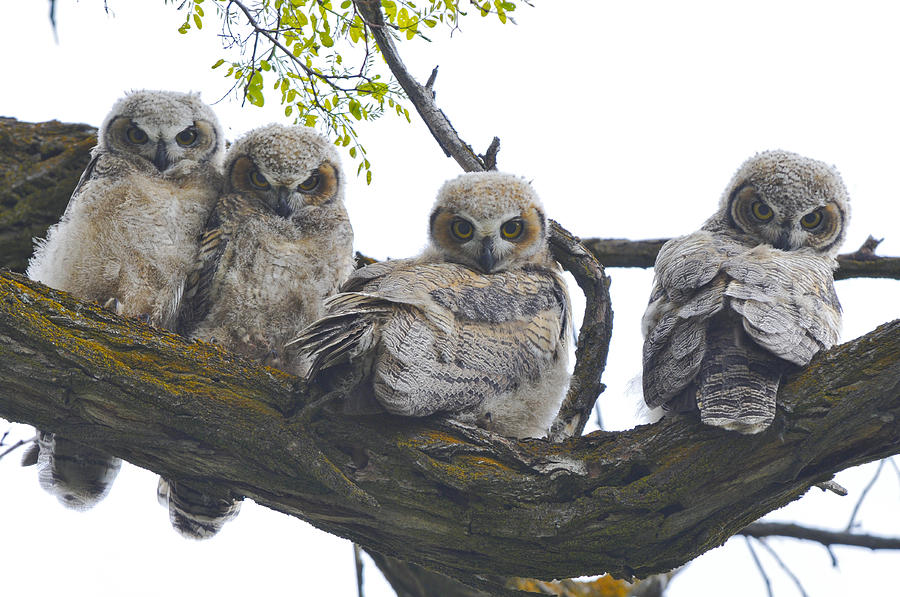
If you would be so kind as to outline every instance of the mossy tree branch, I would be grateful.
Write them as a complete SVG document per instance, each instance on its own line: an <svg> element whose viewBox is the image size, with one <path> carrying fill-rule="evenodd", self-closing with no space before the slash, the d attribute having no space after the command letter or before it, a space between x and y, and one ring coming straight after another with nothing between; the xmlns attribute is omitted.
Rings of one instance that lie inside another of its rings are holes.
<svg viewBox="0 0 900 597"><path fill-rule="evenodd" d="M646 575L671 569L716 546L760 516L802 495L813 483L825 480L841 469L900 453L900 320L886 324L862 338L830 350L783 384L777 420L769 431L750 438L703 426L688 417L618 433L598 432L556 444L541 440L515 441L435 418L414 420L385 416L351 418L326 410L311 418L285 414L322 396L317 388L298 389L295 379L216 349L129 321L10 273L0 274L0 416L58 432L166 476L222 483L263 505L299 517L328 532L350 539L367 548L470 581L485 575L561 578L606 571L619 576ZM323 479L321 454L371 499L349 499Z"/></svg>

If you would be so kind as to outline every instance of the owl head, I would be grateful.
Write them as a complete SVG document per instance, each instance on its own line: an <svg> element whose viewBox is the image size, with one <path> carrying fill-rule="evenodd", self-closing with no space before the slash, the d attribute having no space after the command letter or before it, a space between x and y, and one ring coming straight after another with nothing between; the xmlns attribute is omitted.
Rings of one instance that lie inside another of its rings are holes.
<svg viewBox="0 0 900 597"><path fill-rule="evenodd" d="M318 206L343 197L343 182L339 158L333 144L313 129L308 127L272 124L251 131L234 143L226 155L224 169L226 176L226 192L254 196L276 214L285 218L290 218L305 206Z"/></svg>
<svg viewBox="0 0 900 597"><path fill-rule="evenodd" d="M160 172L164 172L181 161L210 162L216 167L221 160L224 148L224 136L218 120L211 108L199 99L199 94L168 91L143 90L131 92L116 102L101 127L98 137L98 150L135 155L152 163Z"/></svg>
<svg viewBox="0 0 900 597"><path fill-rule="evenodd" d="M436 252L441 259L465 265L483 273L503 271L545 258L547 251L547 225L541 201L528 182L516 176L492 171L464 174L445 183L439 191L430 218L430 250Z"/></svg>
<svg viewBox="0 0 900 597"><path fill-rule="evenodd" d="M725 219L726 226L734 228L760 242L788 252L810 247L817 252L835 256L844 238L849 218L849 199L844 183L836 170L825 163L786 151L777 150L760 153L746 161L737 172L723 196L719 216Z"/></svg>

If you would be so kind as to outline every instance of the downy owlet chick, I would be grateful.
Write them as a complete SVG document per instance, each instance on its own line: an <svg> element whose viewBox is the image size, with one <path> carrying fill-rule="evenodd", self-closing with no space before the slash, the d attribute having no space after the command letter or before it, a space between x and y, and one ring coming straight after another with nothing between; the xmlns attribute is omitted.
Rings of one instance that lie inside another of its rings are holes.
<svg viewBox="0 0 900 597"><path fill-rule="evenodd" d="M774 419L776 396L781 377L791 366L805 366L817 352L830 347L838 340L842 313L832 280L836 254L844 238L849 216L848 195L838 172L827 164L784 151L767 151L745 161L727 188L717 211L696 233L667 242L657 256L653 291L644 317L643 384L646 404L676 411L699 408L702 422L749 434L765 430Z"/></svg>
<svg viewBox="0 0 900 597"><path fill-rule="evenodd" d="M113 306L120 315L142 317L154 326L173 329L187 275L196 259L197 239L220 192L221 179L219 170L224 140L216 115L197 95L167 91L136 91L117 101L99 129L98 143L62 217L38 244L26 272L33 279L83 299ZM41 433L39 465L41 485L70 507L88 509L107 494L121 464L120 460L47 433Z"/></svg>
<svg viewBox="0 0 900 597"><path fill-rule="evenodd" d="M328 383L328 378L355 377L361 381L355 392L368 393L389 413L408 416L424 416L443 411L462 421L476 422L505 435L522 438L543 436L557 413L567 385L570 308L566 286L548 248L546 219L538 196L526 181L506 173L468 173L446 183L439 192L430 220L430 244L419 257L373 264L355 272L337 295L326 301L327 316L308 327L297 341L302 375Z"/></svg>
<svg viewBox="0 0 900 597"><path fill-rule="evenodd" d="M287 371L295 370L284 350L284 345L321 314L324 299L335 292L353 269L353 233L343 202L344 177L334 145L310 128L272 124L250 132L231 147L224 162L225 191L217 203L203 237L197 266L190 278L178 329L194 338L215 342L230 350ZM240 500L229 494L216 496L191 486L188 480L159 481L160 502L168 505L173 526L187 537L203 538L212 536L239 511Z"/></svg>

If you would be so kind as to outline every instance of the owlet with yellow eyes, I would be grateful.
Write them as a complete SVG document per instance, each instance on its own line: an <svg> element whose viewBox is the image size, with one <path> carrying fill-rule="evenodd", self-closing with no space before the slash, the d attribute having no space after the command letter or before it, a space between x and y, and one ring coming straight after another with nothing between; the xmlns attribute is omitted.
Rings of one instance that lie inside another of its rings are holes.
<svg viewBox="0 0 900 597"><path fill-rule="evenodd" d="M229 149L224 161L224 191L215 206L201 240L199 257L186 289L178 325L180 332L193 338L211 342L272 367L290 371L295 369L283 346L323 313L323 299L334 293L353 270L353 233L344 204L344 177L334 145L311 128L273 124L249 132ZM212 537L226 521L236 515L241 501L229 494L217 496L189 480L160 481L160 501L168 505L173 526L184 535L196 538Z"/></svg>
<svg viewBox="0 0 900 597"><path fill-rule="evenodd" d="M195 94L166 91L135 91L117 101L101 125L92 158L73 193L61 220L49 229L46 240L39 240L27 270L30 278L71 293L81 299L107 305L123 316L140 317L158 328L174 328L186 280L196 260L198 238L221 191L220 168L225 140L215 113ZM66 505L78 509L89 509L106 495L121 465L120 460L44 431L37 445L41 485Z"/></svg>
<svg viewBox="0 0 900 597"><path fill-rule="evenodd" d="M355 271L340 293L326 301L326 316L307 328L295 344L301 356L301 375L344 391L349 396L371 402L392 414L419 417L443 412L461 421L475 423L511 437L543 437L559 409L568 381L567 367L570 337L570 305L566 285L549 251L547 225L540 199L526 180L507 174L484 172L465 174L446 183L439 192L429 222L430 243L419 257L376 263Z"/></svg>
<svg viewBox="0 0 900 597"><path fill-rule="evenodd" d="M653 291L643 319L643 387L648 406L678 411L699 409L701 422L748 434L764 431L774 419L779 382L786 370L807 365L815 354L838 342L842 310L834 289L833 272L849 219L848 194L839 173L827 164L785 151L768 151L746 160L723 194L719 210L696 233L666 242L656 260Z"/></svg>

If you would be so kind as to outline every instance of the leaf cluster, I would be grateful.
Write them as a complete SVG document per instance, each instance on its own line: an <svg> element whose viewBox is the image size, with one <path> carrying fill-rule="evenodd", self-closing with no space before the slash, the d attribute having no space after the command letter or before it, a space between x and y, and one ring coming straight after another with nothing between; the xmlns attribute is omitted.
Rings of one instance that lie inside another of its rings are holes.
<svg viewBox="0 0 900 597"><path fill-rule="evenodd" d="M456 30L461 16L467 15L459 0L428 0L421 2L382 0L384 23L367 23L353 0L260 0L255 1L213 0L225 50L233 50L234 59L220 58L211 68L227 67L223 75L234 81L232 91L254 106L263 106L268 94L275 93L284 107L284 112L294 123L317 128L334 140L336 145L349 148L349 155L358 162L357 175L365 169L367 184L372 182L372 169L356 127L359 122L374 120L389 112L410 121L406 95L392 75L376 57L381 52L370 35L369 27L383 27L396 39L431 41L423 32L441 25ZM186 16L178 32L185 34L194 29L202 29L204 20L209 18L203 7L204 0L184 0L178 7ZM509 14L516 9L516 2L493 0L468 0L483 17L495 13L502 24L511 21Z"/></svg>

